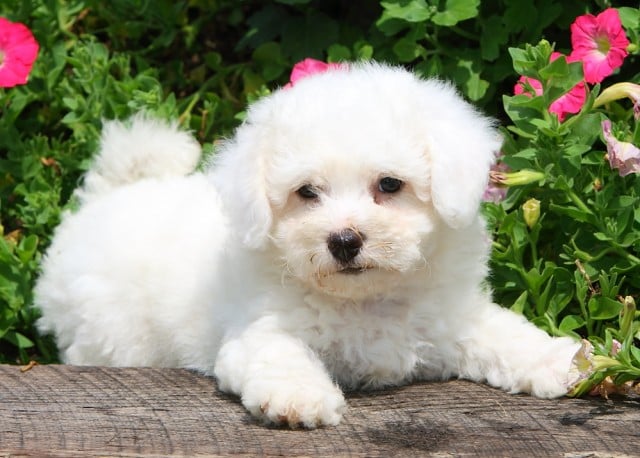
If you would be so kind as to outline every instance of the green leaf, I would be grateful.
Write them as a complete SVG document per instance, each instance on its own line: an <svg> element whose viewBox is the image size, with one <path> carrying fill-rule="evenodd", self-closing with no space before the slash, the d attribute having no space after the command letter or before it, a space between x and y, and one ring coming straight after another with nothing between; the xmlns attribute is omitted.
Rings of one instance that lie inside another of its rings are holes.
<svg viewBox="0 0 640 458"><path fill-rule="evenodd" d="M397 0L393 1L384 1L380 3L384 10L385 15L390 18L400 19L407 22L422 22L430 18L433 13L431 7L427 4L425 0Z"/></svg>
<svg viewBox="0 0 640 458"><path fill-rule="evenodd" d="M501 18L511 31L517 32L527 28L532 18L535 18L538 14L536 7L531 0L518 0L514 2L506 2L507 7Z"/></svg>
<svg viewBox="0 0 640 458"><path fill-rule="evenodd" d="M489 82L481 78L479 71L475 69L480 66L477 62L468 60L460 60L457 64L456 68L453 73L454 80L458 82L463 89L465 95L474 101L480 100L486 93L489 86Z"/></svg>
<svg viewBox="0 0 640 458"><path fill-rule="evenodd" d="M524 95L509 96L503 95L503 103L506 113L518 129L518 136L523 134L528 138L537 138L538 132L538 128L532 122L532 120L539 118L544 107L544 100L540 97L528 97ZM509 131L514 131L513 126L509 126Z"/></svg>
<svg viewBox="0 0 640 458"><path fill-rule="evenodd" d="M495 15L489 18L483 25L483 32L480 37L480 47L483 60L492 61L498 58L503 47L507 43L509 36L504 24L503 18L499 16Z"/></svg>
<svg viewBox="0 0 640 458"><path fill-rule="evenodd" d="M355 57L358 60L369 60L373 57L374 49L372 45L365 41L359 41L354 44L353 48Z"/></svg>
<svg viewBox="0 0 640 458"><path fill-rule="evenodd" d="M568 205L560 205L553 203L549 204L549 209L554 212L561 215L565 215L577 221L583 222L591 224L596 224L595 218L593 214L584 211L575 207Z"/></svg>
<svg viewBox="0 0 640 458"><path fill-rule="evenodd" d="M393 50L397 57L400 62L410 62L421 56L425 52L424 48L415 41L405 37L397 41L393 47Z"/></svg>
<svg viewBox="0 0 640 458"><path fill-rule="evenodd" d="M610 200L607 206L608 210L619 210L624 209L630 207L634 207L640 202L640 198L633 196L624 195L618 196Z"/></svg>
<svg viewBox="0 0 640 458"><path fill-rule="evenodd" d="M80 103L78 99L76 99L69 97L64 97L63 96L62 101L70 110L75 110L79 108Z"/></svg>
<svg viewBox="0 0 640 458"><path fill-rule="evenodd" d="M605 320L614 318L618 316L623 305L618 301L606 297L598 296L593 296L588 303L588 307L590 318L596 320Z"/></svg>
<svg viewBox="0 0 640 458"><path fill-rule="evenodd" d="M619 7L618 10L620 17L622 23L625 29L632 29L632 30L640 28L640 9L636 8L628 7Z"/></svg>
<svg viewBox="0 0 640 458"><path fill-rule="evenodd" d="M568 315L563 318L558 327L564 333L568 334L572 332L585 326L585 322L584 318L576 315Z"/></svg>
<svg viewBox="0 0 640 458"><path fill-rule="evenodd" d="M601 130L601 116L597 113L589 113L571 119L577 120L571 125L571 134L575 140L586 146L593 147L593 142L599 137ZM603 155L599 155L597 163L603 163Z"/></svg>
<svg viewBox="0 0 640 458"><path fill-rule="evenodd" d="M376 22L376 26L378 30L388 37L393 36L397 34L401 31L405 29L409 28L411 23L401 19L396 18L392 16L386 11L384 11L381 16Z"/></svg>
<svg viewBox="0 0 640 458"><path fill-rule="evenodd" d="M514 302L510 308L510 310L514 311L514 312L519 314L523 314L524 310L527 305L528 295L527 291L523 291L520 295Z"/></svg>
<svg viewBox="0 0 640 458"><path fill-rule="evenodd" d="M329 62L340 62L347 61L351 59L351 52L349 48L345 46L338 44L333 44L328 48L327 53Z"/></svg>
<svg viewBox="0 0 640 458"><path fill-rule="evenodd" d="M31 260L36 252L38 244L38 238L35 234L31 234L20 241L17 251L17 253L21 261L26 264L30 260Z"/></svg>
<svg viewBox="0 0 640 458"><path fill-rule="evenodd" d="M535 47L527 43L524 48L509 48L508 51L512 58L513 69L519 74L540 80L543 78L539 75L539 69L549 65L550 56L553 50L551 44L545 40L541 40Z"/></svg>
<svg viewBox="0 0 640 458"><path fill-rule="evenodd" d="M543 95L550 103L567 93L584 79L581 62L575 62L567 64L564 56L555 60L545 67L540 70L540 74L543 79L544 92Z"/></svg>
<svg viewBox="0 0 640 458"><path fill-rule="evenodd" d="M444 69L442 60L439 55L434 55L420 62L416 67L416 71L423 76L428 77L438 77L443 74Z"/></svg>
<svg viewBox="0 0 640 458"><path fill-rule="evenodd" d="M261 76L267 81L273 81L284 73L287 68L287 64L282 55L280 44L273 42L267 42L256 48L252 55L254 61L262 67Z"/></svg>
<svg viewBox="0 0 640 458"><path fill-rule="evenodd" d="M31 340L20 333L16 331L11 331L4 334L3 338L12 344L20 349L33 348L34 344Z"/></svg>
<svg viewBox="0 0 640 458"><path fill-rule="evenodd" d="M549 312L555 317L559 317L574 299L573 282L573 277L569 270L563 267L555 267L550 278L548 283L552 285L551 294L548 300L549 304Z"/></svg>
<svg viewBox="0 0 640 458"><path fill-rule="evenodd" d="M514 69L518 74L530 76L526 73L531 73L530 69L534 68L535 64L535 60L526 50L519 48L509 47L508 51L512 59ZM531 74L537 76L537 73L533 73Z"/></svg>
<svg viewBox="0 0 640 458"><path fill-rule="evenodd" d="M601 232L594 232L594 234L593 234L595 238L601 241L605 241L606 242L614 240L609 236Z"/></svg>
<svg viewBox="0 0 640 458"><path fill-rule="evenodd" d="M452 26L457 24L458 22L476 17L478 14L478 9L480 4L480 0L445 0L444 11L439 11L433 15L432 21L436 24L442 26Z"/></svg>

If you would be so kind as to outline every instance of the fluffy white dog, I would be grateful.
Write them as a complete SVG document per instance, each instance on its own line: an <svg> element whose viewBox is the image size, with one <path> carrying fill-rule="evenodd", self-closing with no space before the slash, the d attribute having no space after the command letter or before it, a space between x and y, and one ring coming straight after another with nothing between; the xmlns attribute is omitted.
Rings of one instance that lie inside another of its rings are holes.
<svg viewBox="0 0 640 458"><path fill-rule="evenodd" d="M338 424L346 407L341 389L376 388L412 382L457 377L485 382L512 392L527 392L543 398L566 394L569 365L580 344L568 338L552 338L517 315L492 303L484 281L490 240L477 210L500 139L491 122L462 100L447 83L421 79L402 69L372 64L361 64L308 77L259 101L249 109L247 119L205 172L193 172L201 151L196 141L176 127L139 116L127 122L106 125L99 155L79 192L81 209L65 216L45 259L35 296L43 313L39 329L55 334L64 362L83 365L164 366L191 368L216 377L221 390L237 394L250 413L268 422L309 427Z"/></svg>

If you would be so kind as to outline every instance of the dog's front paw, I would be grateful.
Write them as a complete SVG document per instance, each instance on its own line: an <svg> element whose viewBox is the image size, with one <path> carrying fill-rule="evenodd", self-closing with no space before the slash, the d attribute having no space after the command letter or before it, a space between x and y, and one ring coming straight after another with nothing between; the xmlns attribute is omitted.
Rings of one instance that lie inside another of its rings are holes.
<svg viewBox="0 0 640 458"><path fill-rule="evenodd" d="M274 381L256 380L248 383L242 394L243 405L256 417L268 423L287 425L292 428L302 426L308 428L313 428L324 425L338 425L346 408L346 403L343 395L339 388L328 381L324 383L312 382L307 384L299 383L288 383L282 380Z"/></svg>
<svg viewBox="0 0 640 458"><path fill-rule="evenodd" d="M572 362L576 354L580 347L579 343L568 338L554 339L554 349L534 367L530 367L530 391L532 395L541 398L556 398L567 394L572 384L570 380L570 370Z"/></svg>

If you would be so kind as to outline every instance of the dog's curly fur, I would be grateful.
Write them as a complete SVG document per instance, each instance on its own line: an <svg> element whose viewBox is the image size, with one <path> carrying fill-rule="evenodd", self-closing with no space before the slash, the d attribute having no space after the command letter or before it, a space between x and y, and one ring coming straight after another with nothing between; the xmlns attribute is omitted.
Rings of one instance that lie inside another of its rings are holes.
<svg viewBox="0 0 640 458"><path fill-rule="evenodd" d="M566 393L568 368L579 344L568 338L551 338L518 315L493 304L484 282L490 241L478 210L490 166L501 143L493 124L462 100L448 83L422 79L402 69L374 64L359 64L302 79L291 88L276 91L250 107L246 121L225 144L205 172L194 172L200 149L188 133L140 115L125 123L107 124L98 158L79 192L80 210L65 216L48 251L36 290L36 304L42 311L39 329L55 334L64 361L73 364L186 367L216 376L220 389L237 394L251 414L270 422L311 427L338 424L346 407L341 389L376 388L426 379L467 378L515 392L528 392L544 398Z"/></svg>

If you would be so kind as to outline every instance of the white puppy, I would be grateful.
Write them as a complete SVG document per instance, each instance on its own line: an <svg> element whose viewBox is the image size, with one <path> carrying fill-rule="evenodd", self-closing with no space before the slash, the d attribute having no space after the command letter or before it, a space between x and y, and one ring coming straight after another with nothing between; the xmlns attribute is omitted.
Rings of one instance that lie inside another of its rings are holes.
<svg viewBox="0 0 640 458"><path fill-rule="evenodd" d="M220 389L239 395L248 411L265 421L310 427L338 424L346 406L341 389L376 388L415 381L459 377L488 383L512 392L528 392L541 397L558 397L567 391L568 368L579 344L567 338L552 338L519 316L492 303L485 281L490 241L478 211L491 162L501 143L492 125L443 82L422 80L405 70L372 64L363 64L308 77L259 101L249 109L247 120L223 147L209 171L191 174L200 152L195 140L176 128L138 116L125 125L113 122L106 127L99 156L80 191L81 209L65 216L45 259L35 297L43 313L39 329L55 334L64 361L73 364L186 367L216 376Z"/></svg>

